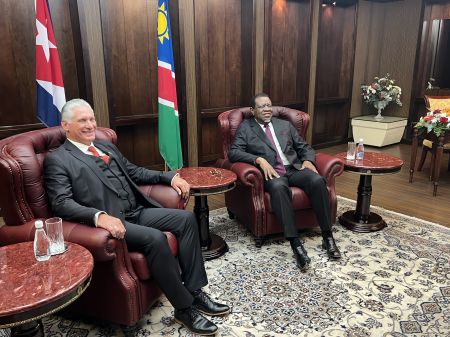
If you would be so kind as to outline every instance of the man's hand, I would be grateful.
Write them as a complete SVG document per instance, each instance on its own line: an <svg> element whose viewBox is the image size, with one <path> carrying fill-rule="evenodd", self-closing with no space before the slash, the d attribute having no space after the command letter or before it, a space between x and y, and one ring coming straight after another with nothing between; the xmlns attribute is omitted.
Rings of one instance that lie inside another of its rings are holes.
<svg viewBox="0 0 450 337"><path fill-rule="evenodd" d="M318 172L315 166L309 161L304 161L302 165L301 170L306 169L308 169L316 173L318 173Z"/></svg>
<svg viewBox="0 0 450 337"><path fill-rule="evenodd" d="M121 220L117 218L104 213L103 213L99 215L97 222L97 227L106 229L106 230L110 232L113 237L119 239L123 239L125 234L126 229L125 228Z"/></svg>
<svg viewBox="0 0 450 337"><path fill-rule="evenodd" d="M184 179L179 176L175 176L172 180L171 185L176 191L183 199L187 199L189 197L190 185Z"/></svg>
<svg viewBox="0 0 450 337"><path fill-rule="evenodd" d="M260 167L263 172L265 179L266 180L270 180L274 178L278 178L280 177L278 173L275 170L264 158L260 157L258 157L255 162Z"/></svg>

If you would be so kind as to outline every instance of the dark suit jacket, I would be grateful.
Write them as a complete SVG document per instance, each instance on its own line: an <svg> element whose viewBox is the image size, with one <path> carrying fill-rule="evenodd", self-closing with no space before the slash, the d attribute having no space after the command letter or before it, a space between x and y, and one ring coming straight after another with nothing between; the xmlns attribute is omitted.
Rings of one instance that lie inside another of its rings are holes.
<svg viewBox="0 0 450 337"><path fill-rule="evenodd" d="M44 161L44 180L50 204L54 214L67 220L94 225L94 217L97 212L104 211L110 215L124 220L124 214L120 197L117 191L91 156L83 153L74 145L67 140L55 151L47 155ZM145 207L162 207L159 203L141 193L137 184L152 184L161 183L170 184L175 173L171 172L167 173L149 170L135 165L128 161L112 143L101 141L94 141L94 145L110 156L110 160L115 160L125 176L136 197L137 203Z"/></svg>
<svg viewBox="0 0 450 337"><path fill-rule="evenodd" d="M253 117L242 122L237 131L232 145L228 153L228 159L232 162L245 162L255 165L255 161L258 157L262 157L268 161L273 167L276 162L276 148L272 146L264 131ZM315 150L302 139L293 125L288 121L276 118L272 118L272 124L277 138L281 148L288 160L296 169L300 169L303 161L307 160L315 164Z"/></svg>

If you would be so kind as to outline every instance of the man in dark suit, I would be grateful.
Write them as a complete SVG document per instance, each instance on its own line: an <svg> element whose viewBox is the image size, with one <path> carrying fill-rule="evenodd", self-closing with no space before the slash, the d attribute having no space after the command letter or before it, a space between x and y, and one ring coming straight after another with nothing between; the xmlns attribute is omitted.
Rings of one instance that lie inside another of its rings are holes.
<svg viewBox="0 0 450 337"><path fill-rule="evenodd" d="M270 194L272 207L278 219L283 226L286 239L290 241L299 269L304 270L310 265L310 260L305 249L299 240L294 219L294 212L292 208L292 198L290 186L296 186L304 190L309 197L322 231L323 241L323 247L327 252L328 256L333 259L339 259L341 255L332 235L331 226L331 219L328 194L325 179L319 175L315 166L315 151L299 135L297 131L290 122L282 119L272 118L272 103L267 94L261 93L252 98L251 110L254 114L254 118L243 121L237 131L232 145L228 153L229 160L233 162L245 162L259 167L265 178L264 189Z"/></svg>
<svg viewBox="0 0 450 337"><path fill-rule="evenodd" d="M189 184L175 173L148 170L130 163L112 143L101 141L95 141L96 122L93 110L88 103L80 99L75 99L66 103L62 110L62 126L66 133L67 139L57 150L47 156L44 163L44 179L51 207L55 215L68 220L106 229L117 239L125 239L130 250L142 252L146 256L149 268L159 286L175 309L175 319L197 334L214 335L218 327L197 311L211 315L220 315L229 312L229 307L212 301L201 289L207 281L199 240L197 223L193 213L183 210L162 208L160 204L141 193L137 184L150 184L163 183L171 185L183 198L189 195ZM170 231L176 235L179 245L178 263L170 251L167 240L162 231Z"/></svg>

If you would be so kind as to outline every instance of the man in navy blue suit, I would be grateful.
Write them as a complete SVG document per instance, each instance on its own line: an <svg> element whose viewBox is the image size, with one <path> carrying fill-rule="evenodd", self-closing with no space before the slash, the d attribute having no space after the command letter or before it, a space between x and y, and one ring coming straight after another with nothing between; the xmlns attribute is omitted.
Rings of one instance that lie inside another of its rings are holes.
<svg viewBox="0 0 450 337"><path fill-rule="evenodd" d="M257 166L262 172L265 178L264 189L270 194L272 207L278 219L283 226L286 239L290 241L298 266L302 270L306 270L310 263L310 258L299 240L294 218L294 212L292 206L292 196L290 186L296 186L305 191L309 198L322 231L323 241L323 247L331 259L339 259L341 255L332 235L329 196L324 178L318 174L315 164L315 151L300 136L292 124L288 121L272 117L272 103L267 94L259 93L252 100L251 107L254 117L243 121L237 131L232 145L228 153L229 160L233 162L245 162Z"/></svg>

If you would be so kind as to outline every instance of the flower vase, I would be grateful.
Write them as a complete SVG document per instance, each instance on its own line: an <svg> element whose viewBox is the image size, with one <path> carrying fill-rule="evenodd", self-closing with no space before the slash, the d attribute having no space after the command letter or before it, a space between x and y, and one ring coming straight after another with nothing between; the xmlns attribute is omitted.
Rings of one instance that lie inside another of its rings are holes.
<svg viewBox="0 0 450 337"><path fill-rule="evenodd" d="M377 115L373 117L375 118L373 119L380 120L384 118L381 114L381 111L387 106L388 102L389 101L377 101L373 103L373 105L377 110Z"/></svg>

